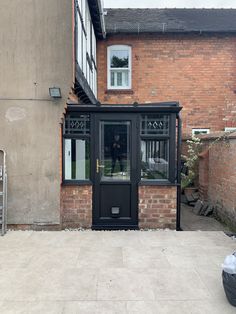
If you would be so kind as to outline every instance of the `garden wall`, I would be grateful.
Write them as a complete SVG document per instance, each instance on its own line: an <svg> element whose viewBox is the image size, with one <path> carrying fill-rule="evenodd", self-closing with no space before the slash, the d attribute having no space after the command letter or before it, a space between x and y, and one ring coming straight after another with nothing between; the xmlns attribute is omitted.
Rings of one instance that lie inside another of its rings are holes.
<svg viewBox="0 0 236 314"><path fill-rule="evenodd" d="M219 140L216 139L223 134L217 136L213 135L202 138L205 149L200 155L199 164L199 187L200 197L202 200L210 202L214 207L216 215L223 221L236 229L236 132Z"/></svg>

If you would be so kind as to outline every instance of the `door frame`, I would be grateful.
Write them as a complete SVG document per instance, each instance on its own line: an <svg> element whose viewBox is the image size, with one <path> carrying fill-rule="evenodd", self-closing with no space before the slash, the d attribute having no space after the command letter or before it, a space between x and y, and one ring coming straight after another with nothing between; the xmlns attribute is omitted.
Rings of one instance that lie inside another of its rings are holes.
<svg viewBox="0 0 236 314"><path fill-rule="evenodd" d="M93 152L92 156L91 161L93 165L92 169L93 173L93 198L92 221L92 229L96 230L105 229L109 230L128 229L138 229L138 182L139 178L138 174L137 169L139 163L138 156L139 147L138 134L138 116L133 113L112 113L108 112L106 113L97 113L93 115L93 121L92 123L93 127L92 131L93 145ZM130 181L120 181L118 180L101 182L100 173L96 173L96 160L99 159L100 141L100 121L117 121L116 120L131 121L130 138ZM108 223L106 224L104 220L102 222L99 218L100 204L100 184L109 185L131 185L131 191L131 220L126 224L120 222L115 218Z"/></svg>

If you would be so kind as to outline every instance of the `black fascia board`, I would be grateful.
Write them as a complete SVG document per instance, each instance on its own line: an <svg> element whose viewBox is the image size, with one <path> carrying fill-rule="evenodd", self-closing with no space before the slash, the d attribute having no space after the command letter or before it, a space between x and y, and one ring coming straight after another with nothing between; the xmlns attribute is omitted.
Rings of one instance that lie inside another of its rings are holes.
<svg viewBox="0 0 236 314"><path fill-rule="evenodd" d="M99 39L103 39L105 36L104 24L102 21L102 14L101 9L102 11L101 5L99 5L99 0L88 0L88 4L92 21L94 28L95 33L96 35Z"/></svg>
<svg viewBox="0 0 236 314"><path fill-rule="evenodd" d="M97 102L97 100L85 77L78 63L76 63L76 71L75 73L76 79L80 87L81 94L80 96L81 98L83 93L85 97L86 96L91 104L96 104Z"/></svg>
<svg viewBox="0 0 236 314"><path fill-rule="evenodd" d="M82 105L68 104L67 109L71 112L93 112L100 113L98 112L105 113L103 112L118 113L148 113L146 112L155 113L163 112L170 113L179 113L182 108L179 104L178 102L165 102L163 103L142 104L136 105L102 105L98 106L90 105Z"/></svg>

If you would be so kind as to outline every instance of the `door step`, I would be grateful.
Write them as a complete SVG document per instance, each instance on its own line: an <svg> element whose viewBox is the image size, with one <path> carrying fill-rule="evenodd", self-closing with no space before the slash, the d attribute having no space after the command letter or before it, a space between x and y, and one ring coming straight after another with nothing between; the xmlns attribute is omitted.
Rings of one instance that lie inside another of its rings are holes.
<svg viewBox="0 0 236 314"><path fill-rule="evenodd" d="M139 230L139 226L137 225L119 225L121 226L113 225L92 225L91 229L94 230L111 230L109 231L116 230L127 230L125 231L132 230Z"/></svg>

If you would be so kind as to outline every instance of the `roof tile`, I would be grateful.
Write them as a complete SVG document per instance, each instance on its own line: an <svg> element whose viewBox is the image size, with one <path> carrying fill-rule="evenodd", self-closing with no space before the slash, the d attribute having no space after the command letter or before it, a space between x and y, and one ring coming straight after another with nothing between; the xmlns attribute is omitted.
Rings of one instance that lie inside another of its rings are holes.
<svg viewBox="0 0 236 314"><path fill-rule="evenodd" d="M104 9L108 12L105 16L106 30L107 34L112 33L144 33L148 32L157 33L168 32L172 33L185 32L236 32L236 9Z"/></svg>

